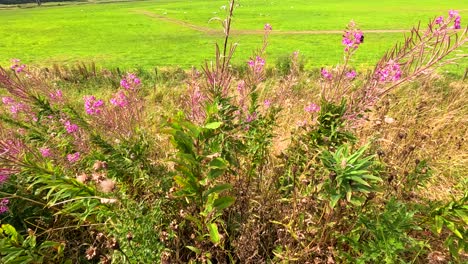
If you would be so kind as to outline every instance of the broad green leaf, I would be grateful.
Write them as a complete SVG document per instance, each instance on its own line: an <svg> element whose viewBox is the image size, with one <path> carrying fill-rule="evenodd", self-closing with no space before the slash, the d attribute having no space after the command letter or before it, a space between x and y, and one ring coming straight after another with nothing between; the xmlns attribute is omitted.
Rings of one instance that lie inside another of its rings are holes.
<svg viewBox="0 0 468 264"><path fill-rule="evenodd" d="M204 126L204 128L213 130L218 128L224 123L220 122L211 122L213 123L209 123Z"/></svg>
<svg viewBox="0 0 468 264"><path fill-rule="evenodd" d="M214 207L219 211L220 211L230 206L235 202L235 198L230 196L224 196L226 197L221 197L215 200L213 204Z"/></svg>
<svg viewBox="0 0 468 264"><path fill-rule="evenodd" d="M232 185L227 183L225 184L221 184L214 187L206 191L205 196L207 196L212 193L220 193L226 190L228 190L232 189Z"/></svg>
<svg viewBox="0 0 468 264"><path fill-rule="evenodd" d="M220 241L220 237L217 225L215 224L217 223L209 223L207 226L209 230L209 233L211 241L215 244L218 244Z"/></svg>
<svg viewBox="0 0 468 264"><path fill-rule="evenodd" d="M218 169L214 168L216 169L212 169L209 171L207 176L209 180L215 179L224 174L225 170L223 169Z"/></svg>

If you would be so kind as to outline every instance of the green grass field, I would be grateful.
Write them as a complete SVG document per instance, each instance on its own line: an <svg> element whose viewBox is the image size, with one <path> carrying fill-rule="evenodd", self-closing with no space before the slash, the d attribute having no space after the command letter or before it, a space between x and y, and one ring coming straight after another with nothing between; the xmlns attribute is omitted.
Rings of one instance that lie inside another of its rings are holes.
<svg viewBox="0 0 468 264"><path fill-rule="evenodd" d="M221 25L217 21L208 22L213 17L225 17L225 6L228 1L210 0L153 0L147 1L104 3L72 4L61 6L45 6L38 8L0 8L0 65L9 65L9 58L21 58L24 62L44 66L55 64L73 64L77 62L94 62L102 67L145 68L165 66L179 66L185 68L199 65L213 57L214 43L223 41ZM425 23L438 15L446 16L449 9L459 10L464 27L468 14L468 1L420 1L416 0L404 1L393 0L371 1L362 0L344 1L335 0L325 1L290 1L250 0L240 1L235 13L232 40L238 43L238 50L233 63L241 63L247 60L253 50L261 45L262 34L247 34L249 30L262 29L265 23L270 23L275 31L270 38L270 46L267 51L268 58L271 62L298 49L307 60L307 67L319 67L338 63L342 57L341 34L292 34L288 31L342 30L350 19L354 19L360 26L362 30L407 30L420 21ZM354 58L353 64L358 67L372 65L390 47L403 38L404 33L368 33L364 43ZM218 30L216 34L211 33L213 29Z"/></svg>

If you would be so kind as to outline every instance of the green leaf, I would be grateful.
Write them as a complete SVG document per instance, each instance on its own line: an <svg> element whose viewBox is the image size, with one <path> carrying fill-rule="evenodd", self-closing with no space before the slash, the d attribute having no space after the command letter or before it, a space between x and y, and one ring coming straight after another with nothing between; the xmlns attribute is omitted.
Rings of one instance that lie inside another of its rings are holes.
<svg viewBox="0 0 468 264"><path fill-rule="evenodd" d="M435 225L436 231L439 235L441 233L444 221L443 217L442 217L438 215L436 215L435 218Z"/></svg>
<svg viewBox="0 0 468 264"><path fill-rule="evenodd" d="M454 233L455 235L461 239L463 239L463 235L461 233L456 227L454 222L448 221L446 219L445 223L448 229Z"/></svg>
<svg viewBox="0 0 468 264"><path fill-rule="evenodd" d="M206 191L205 196L207 196L212 193L220 193L226 190L228 190L232 189L232 185L227 183L225 184L220 184Z"/></svg>
<svg viewBox="0 0 468 264"><path fill-rule="evenodd" d="M220 122L211 122L213 123L209 123L204 126L204 128L213 130L218 128L224 123Z"/></svg>
<svg viewBox="0 0 468 264"><path fill-rule="evenodd" d="M351 180L355 182L359 183L363 185L371 187L370 186L370 184L366 182L366 181L361 178L357 176L349 176L351 177L347 177Z"/></svg>
<svg viewBox="0 0 468 264"><path fill-rule="evenodd" d="M223 169L211 169L208 174L207 176L209 180L215 179L224 174L225 170Z"/></svg>
<svg viewBox="0 0 468 264"><path fill-rule="evenodd" d="M209 165L210 168L222 169L226 169L228 165L227 161L222 158L218 157L212 160Z"/></svg>
<svg viewBox="0 0 468 264"><path fill-rule="evenodd" d="M224 196L226 197L221 197L215 200L213 204L214 207L219 211L220 211L230 206L235 202L235 198L230 196Z"/></svg>
<svg viewBox="0 0 468 264"><path fill-rule="evenodd" d="M340 194L334 194L336 195L332 195L331 198L330 204L331 208L334 208L338 202L340 200L341 196Z"/></svg>
<svg viewBox="0 0 468 264"><path fill-rule="evenodd" d="M217 225L215 224L217 223L209 223L207 226L209 230L210 236L211 241L215 244L218 244L220 241L220 237Z"/></svg>
<svg viewBox="0 0 468 264"><path fill-rule="evenodd" d="M191 246L187 246L185 247L196 253L197 255L201 253L201 250L195 247Z"/></svg>

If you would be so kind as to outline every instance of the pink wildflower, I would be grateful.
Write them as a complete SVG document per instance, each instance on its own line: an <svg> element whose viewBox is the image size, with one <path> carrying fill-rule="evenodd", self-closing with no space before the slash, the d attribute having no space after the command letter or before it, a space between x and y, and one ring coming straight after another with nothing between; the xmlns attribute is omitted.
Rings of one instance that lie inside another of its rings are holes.
<svg viewBox="0 0 468 264"><path fill-rule="evenodd" d="M16 73L21 73L24 69L26 66L27 65L22 64L24 65L19 66L15 69Z"/></svg>
<svg viewBox="0 0 468 264"><path fill-rule="evenodd" d="M7 181L9 177L9 174L3 173L0 169L0 185Z"/></svg>
<svg viewBox="0 0 468 264"><path fill-rule="evenodd" d="M123 77L125 78L121 80L120 85L124 88L128 90L133 90L141 84L141 80L134 74L129 73L127 76Z"/></svg>
<svg viewBox="0 0 468 264"><path fill-rule="evenodd" d="M386 66L381 69L377 71L377 77L380 82L386 82L397 81L401 79L402 73L399 64L392 60L390 60L386 65Z"/></svg>
<svg viewBox="0 0 468 264"><path fill-rule="evenodd" d="M264 30L267 31L271 31L272 30L272 26L268 23L264 25Z"/></svg>
<svg viewBox="0 0 468 264"><path fill-rule="evenodd" d="M443 23L444 19L443 16L439 16L435 21L435 23L439 25Z"/></svg>
<svg viewBox="0 0 468 264"><path fill-rule="evenodd" d="M70 163L74 163L78 161L80 158L80 153L78 152L74 152L76 153L70 154L67 155L67 159Z"/></svg>
<svg viewBox="0 0 468 264"><path fill-rule="evenodd" d="M9 202L9 200L7 199L2 199L0 202L0 214L2 214L8 211L8 206L7 206Z"/></svg>
<svg viewBox="0 0 468 264"><path fill-rule="evenodd" d="M78 131L78 126L75 124L74 124L67 120L64 124L66 130L68 134L74 133Z"/></svg>
<svg viewBox="0 0 468 264"><path fill-rule="evenodd" d="M104 104L103 100L98 100L93 96L85 96L84 99L85 103L84 104L86 113L90 115L100 114L101 113L101 109L104 105Z"/></svg>
<svg viewBox="0 0 468 264"><path fill-rule="evenodd" d="M255 112L251 113L253 114L248 114L246 120L247 123L249 123L257 119L257 113Z"/></svg>
<svg viewBox="0 0 468 264"><path fill-rule="evenodd" d="M238 92L244 91L243 90L245 87L245 81L242 80L238 83L237 88Z"/></svg>
<svg viewBox="0 0 468 264"><path fill-rule="evenodd" d="M15 103L14 99L13 99L10 97L2 97L2 100L3 104L7 105Z"/></svg>
<svg viewBox="0 0 468 264"><path fill-rule="evenodd" d="M328 80L332 80L333 77L332 74L325 69L322 69L321 72L321 74L323 78Z"/></svg>
<svg viewBox="0 0 468 264"><path fill-rule="evenodd" d="M364 41L364 36L362 31L356 28L356 24L352 21L348 24L347 29L344 33L342 41L342 44L346 47L344 48L345 52L347 52L351 49L357 49L359 45L363 43Z"/></svg>
<svg viewBox="0 0 468 264"><path fill-rule="evenodd" d="M52 154L50 149L45 147L41 148L39 150L43 158L44 157L50 157Z"/></svg>
<svg viewBox="0 0 468 264"><path fill-rule="evenodd" d="M124 92L122 91L120 91L116 93L114 97L110 99L110 103L116 106L123 108L128 105L128 100Z"/></svg>
<svg viewBox="0 0 468 264"><path fill-rule="evenodd" d="M271 105L271 101L268 99L267 98L264 102L264 104L265 108L269 108Z"/></svg>
<svg viewBox="0 0 468 264"><path fill-rule="evenodd" d="M454 29L460 29L461 27L461 17L459 16L457 16L454 22Z"/></svg>
<svg viewBox="0 0 468 264"><path fill-rule="evenodd" d="M449 17L451 18L459 16L459 15L458 11L454 10L449 10Z"/></svg>
<svg viewBox="0 0 468 264"><path fill-rule="evenodd" d="M258 73L262 71L264 67L265 63L265 60L259 56L256 56L255 60L249 60L248 63L249 67L256 73Z"/></svg>
<svg viewBox="0 0 468 264"><path fill-rule="evenodd" d="M349 71L351 72L346 73L346 77L349 79L354 79L356 76L357 75L355 71L353 70Z"/></svg>
<svg viewBox="0 0 468 264"><path fill-rule="evenodd" d="M13 103L11 104L10 105L10 111L13 115L17 115L21 110L24 110L24 105L21 103Z"/></svg>
<svg viewBox="0 0 468 264"><path fill-rule="evenodd" d="M128 89L130 89L130 85L127 81L126 79L122 79L120 82L120 84L123 88Z"/></svg>
<svg viewBox="0 0 468 264"><path fill-rule="evenodd" d="M61 90L56 90L55 92L51 92L49 95L50 98L54 100L61 100L63 95Z"/></svg>
<svg viewBox="0 0 468 264"><path fill-rule="evenodd" d="M305 107L305 111L309 113L313 113L321 111L320 110L320 106L319 106L316 104L314 103L313 103L309 104L309 105Z"/></svg>

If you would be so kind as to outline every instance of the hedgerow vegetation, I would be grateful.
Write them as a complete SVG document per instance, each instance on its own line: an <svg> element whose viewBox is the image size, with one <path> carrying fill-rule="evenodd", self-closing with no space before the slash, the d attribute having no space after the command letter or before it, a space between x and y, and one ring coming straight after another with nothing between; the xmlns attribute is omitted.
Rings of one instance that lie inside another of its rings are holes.
<svg viewBox="0 0 468 264"><path fill-rule="evenodd" d="M467 54L455 53L468 41L467 30L460 30L460 16L454 10L431 21L427 27L417 27L383 57L372 70L358 69L352 65L352 58L366 39L355 21L348 24L342 39L344 59L338 66L305 72L300 52L293 52L274 68L269 68L265 55L272 26L265 24L263 40L244 67L232 67L230 62L237 47L229 41L234 4L232 0L224 23L225 40L216 48L214 60L190 71L167 70L123 72L84 65L73 67L31 68L15 59L9 69L0 68L2 104L0 112L0 249L1 263L461 263L467 260L468 189L465 174L467 167L466 145L467 87L465 77L439 73L437 67L465 58Z"/></svg>

